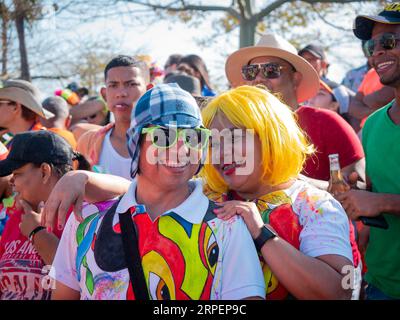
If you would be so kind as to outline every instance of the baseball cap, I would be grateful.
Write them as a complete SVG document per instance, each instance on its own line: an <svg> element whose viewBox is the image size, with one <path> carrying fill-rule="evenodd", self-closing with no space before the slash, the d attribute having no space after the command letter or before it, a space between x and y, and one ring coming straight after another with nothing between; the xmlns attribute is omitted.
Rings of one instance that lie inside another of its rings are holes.
<svg viewBox="0 0 400 320"><path fill-rule="evenodd" d="M390 24L400 24L400 2L391 3L386 5L383 10L377 15L360 15L355 18L353 26L353 31L356 37L362 40L369 40L371 37L373 28L375 23Z"/></svg>
<svg viewBox="0 0 400 320"><path fill-rule="evenodd" d="M201 96L201 84L198 78L186 74L184 73L175 72L177 73L171 73L165 77L164 82L165 83L176 83L184 90L188 92L194 96Z"/></svg>
<svg viewBox="0 0 400 320"><path fill-rule="evenodd" d="M298 53L301 56L304 52L308 52L310 53L314 56L324 61L326 61L327 58L325 53L322 47L313 44L309 44L300 50Z"/></svg>
<svg viewBox="0 0 400 320"><path fill-rule="evenodd" d="M0 162L0 177L7 176L11 174L15 170L29 163L39 164L44 163L59 165L64 164L72 166L76 156L69 144L61 137L56 134L46 130L41 130L37 131L32 131L16 134L13 139L10 151L6 159Z"/></svg>

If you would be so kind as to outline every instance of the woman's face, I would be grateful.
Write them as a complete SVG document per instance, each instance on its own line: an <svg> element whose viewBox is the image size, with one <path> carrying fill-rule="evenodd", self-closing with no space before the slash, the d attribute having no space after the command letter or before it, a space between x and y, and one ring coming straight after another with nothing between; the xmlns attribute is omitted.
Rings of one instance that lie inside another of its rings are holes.
<svg viewBox="0 0 400 320"><path fill-rule="evenodd" d="M84 118L88 123L98 125L104 125L105 122L108 114L101 110L95 113Z"/></svg>
<svg viewBox="0 0 400 320"><path fill-rule="evenodd" d="M193 76L197 78L201 81L202 81L202 77L200 72L195 69L188 64L186 63L180 63L177 68L177 70L188 74L189 75Z"/></svg>
<svg viewBox="0 0 400 320"><path fill-rule="evenodd" d="M13 192L17 192L17 199L22 199L28 202L31 206L36 207L41 201L45 201L44 196L46 194L43 189L43 171L41 168L29 163L13 171L12 176L10 180L10 184L13 188Z"/></svg>
<svg viewBox="0 0 400 320"><path fill-rule="evenodd" d="M339 106L338 103L333 100L333 98L332 94L323 89L320 89L316 96L309 100L309 101L308 105L318 108L328 109L336 112Z"/></svg>
<svg viewBox="0 0 400 320"><path fill-rule="evenodd" d="M224 114L219 111L210 125L210 130L212 130L212 136L210 142L211 161L215 168L220 174L231 190L243 193L252 193L257 191L260 185L260 181L262 176L262 166L261 143L258 136L251 130L246 130L246 128L239 128L232 124Z"/></svg>

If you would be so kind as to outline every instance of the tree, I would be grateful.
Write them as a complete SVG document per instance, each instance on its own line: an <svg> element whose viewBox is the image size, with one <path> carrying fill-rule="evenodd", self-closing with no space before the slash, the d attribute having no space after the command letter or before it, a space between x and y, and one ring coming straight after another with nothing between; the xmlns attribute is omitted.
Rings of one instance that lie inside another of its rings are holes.
<svg viewBox="0 0 400 320"><path fill-rule="evenodd" d="M30 70L29 68L28 55L26 47L25 28L26 24L31 25L35 20L39 19L42 15L42 2L38 0L13 0L14 8L13 15L18 36L19 47L21 68L21 79L31 81Z"/></svg>
<svg viewBox="0 0 400 320"><path fill-rule="evenodd" d="M183 21L189 21L196 15L209 12L223 12L225 15L221 22L227 32L231 31L238 25L240 29L239 34L239 47L242 47L254 45L257 28L262 28L266 18L286 5L285 10L281 11L278 15L282 19L277 22L292 23L298 16L303 22L312 20L307 18L304 14L309 14L306 9L301 12L302 16L300 17L299 12L287 10L291 7L298 9L301 6L308 5L307 10L311 11L309 6L320 5L314 10L317 15L319 9L327 9L333 4L346 4L360 2L359 0L306 0L300 1L282 0L264 1L264 4L260 5L261 1L247 0L232 0L230 4L226 6L198 4L199 1L192 2L183 0L179 1L173 1L168 4L161 4L166 1L139 0L119 0L125 2L132 3L153 9L159 14L165 14L173 17L177 16Z"/></svg>
<svg viewBox="0 0 400 320"><path fill-rule="evenodd" d="M9 31L11 16L10 18L11 11L10 13L10 8L7 6L6 1L0 1L0 16L2 21L1 24L1 35L2 51L1 55L2 67L1 76L3 79L7 77L8 71L8 59L9 37Z"/></svg>
<svg viewBox="0 0 400 320"><path fill-rule="evenodd" d="M80 84L88 88L90 92L98 92L99 88L104 84L104 70L106 65L114 55L113 50L116 45L110 38L101 37L96 39L90 39L76 46L76 57L68 64L72 74L79 75Z"/></svg>

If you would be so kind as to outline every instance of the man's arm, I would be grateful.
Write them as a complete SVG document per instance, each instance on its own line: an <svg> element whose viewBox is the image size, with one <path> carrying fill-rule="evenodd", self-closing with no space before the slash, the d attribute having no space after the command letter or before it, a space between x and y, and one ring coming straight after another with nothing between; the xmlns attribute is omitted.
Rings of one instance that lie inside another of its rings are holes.
<svg viewBox="0 0 400 320"><path fill-rule="evenodd" d="M371 217L375 217L382 213L387 213L395 215L400 216L400 194L394 194L376 193L367 191L359 190L351 190L345 193L337 195L336 198L340 201L342 205L349 217L353 220L357 220L360 216Z"/></svg>
<svg viewBox="0 0 400 320"><path fill-rule="evenodd" d="M349 181L350 175L354 173L354 171L358 175L357 179L359 182L366 183L365 172L365 159L363 156L363 158L357 161L356 161L345 167L341 169L343 177L347 181Z"/></svg>
<svg viewBox="0 0 400 320"><path fill-rule="evenodd" d="M349 111L350 115L354 117L359 120L363 119L378 109L386 105L394 99L394 89L386 86L370 94L364 96L361 92L357 92L356 96L351 98L350 102Z"/></svg>
<svg viewBox="0 0 400 320"><path fill-rule="evenodd" d="M57 183L49 197L46 203L43 211L41 224L51 229L54 225L57 218L58 220L57 225L64 227L66 217L71 206L74 206L74 213L78 221L81 221L82 206L84 199L88 202L98 202L111 199L126 193L129 187L131 182L121 177L111 175L77 170L79 171L72 171L64 175Z"/></svg>
<svg viewBox="0 0 400 320"><path fill-rule="evenodd" d="M387 86L385 86L380 89L369 94L364 96L363 99L363 103L367 106L373 111L375 111L380 108L386 105L395 98L395 89Z"/></svg>
<svg viewBox="0 0 400 320"><path fill-rule="evenodd" d="M372 113L372 109L369 108L368 105L364 104L363 100L364 96L359 92L358 92L355 97L351 98L349 108L349 114L353 117L361 121L363 119L367 117Z"/></svg>

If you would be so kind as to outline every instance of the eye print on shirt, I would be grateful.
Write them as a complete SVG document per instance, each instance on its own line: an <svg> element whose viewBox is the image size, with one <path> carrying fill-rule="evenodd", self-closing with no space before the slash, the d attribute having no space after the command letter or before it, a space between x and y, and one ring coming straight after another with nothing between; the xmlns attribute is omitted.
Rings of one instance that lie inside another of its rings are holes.
<svg viewBox="0 0 400 320"><path fill-rule="evenodd" d="M205 238L203 243L204 245L205 260L207 263L208 268L210 271L212 275L214 275L218 260L219 252L219 248L215 237L213 233L210 228L205 228Z"/></svg>
<svg viewBox="0 0 400 320"><path fill-rule="evenodd" d="M165 260L160 254L155 251L151 251L144 255L142 259L142 263L145 276L149 278L147 280L150 296L152 300L172 300L176 299L175 288L172 274L167 262Z"/></svg>

